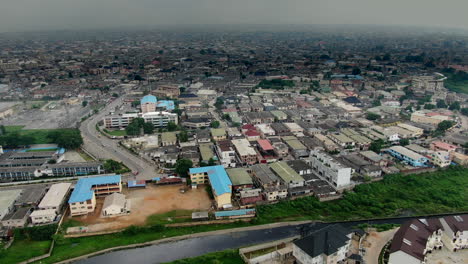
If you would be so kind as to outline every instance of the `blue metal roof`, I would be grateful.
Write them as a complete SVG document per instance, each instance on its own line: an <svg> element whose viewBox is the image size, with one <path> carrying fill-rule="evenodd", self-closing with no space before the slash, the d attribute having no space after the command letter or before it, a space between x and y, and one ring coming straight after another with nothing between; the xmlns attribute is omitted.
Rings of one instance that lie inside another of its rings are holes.
<svg viewBox="0 0 468 264"><path fill-rule="evenodd" d="M90 188L94 185L101 185L106 184L121 183L121 175L112 175L110 176L104 176L88 178L83 178L79 179L74 189L68 202L71 203L84 202L92 198L94 191Z"/></svg>
<svg viewBox="0 0 468 264"><path fill-rule="evenodd" d="M173 110L175 109L175 105L173 101L169 100L159 100L161 101L157 102L157 107L163 107L167 109L165 110Z"/></svg>
<svg viewBox="0 0 468 264"><path fill-rule="evenodd" d="M132 181L128 181L128 188L139 187L146 187L146 183L143 179L143 181L131 180Z"/></svg>
<svg viewBox="0 0 468 264"><path fill-rule="evenodd" d="M212 187L214 191L217 196L221 195L225 193L231 193L231 189L232 183L225 170L225 169L222 165L218 165L216 166L212 166L196 168L191 168L189 171L190 174L197 173L207 173L208 176Z"/></svg>
<svg viewBox="0 0 468 264"><path fill-rule="evenodd" d="M156 96L151 95L147 95L142 98L140 103L143 104L148 103L152 103L156 104L157 103L157 99Z"/></svg>
<svg viewBox="0 0 468 264"><path fill-rule="evenodd" d="M221 211L215 212L215 217L226 217L233 216L246 215L253 212L254 213L255 213L255 209L242 209L238 210L226 211Z"/></svg>

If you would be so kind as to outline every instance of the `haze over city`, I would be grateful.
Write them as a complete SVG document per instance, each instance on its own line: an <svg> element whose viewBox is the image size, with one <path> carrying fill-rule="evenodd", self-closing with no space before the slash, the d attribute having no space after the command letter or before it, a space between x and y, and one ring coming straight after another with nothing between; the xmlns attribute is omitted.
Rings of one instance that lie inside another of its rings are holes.
<svg viewBox="0 0 468 264"><path fill-rule="evenodd" d="M143 0L40 0L4 0L0 9L0 32L48 30L100 29L107 28L172 25L205 24L334 24L402 25L430 26L468 29L468 19L466 15L468 8L468 1L462 0L448 0L444 1L430 0L402 0L386 1L364 0L292 0L288 1L276 0Z"/></svg>

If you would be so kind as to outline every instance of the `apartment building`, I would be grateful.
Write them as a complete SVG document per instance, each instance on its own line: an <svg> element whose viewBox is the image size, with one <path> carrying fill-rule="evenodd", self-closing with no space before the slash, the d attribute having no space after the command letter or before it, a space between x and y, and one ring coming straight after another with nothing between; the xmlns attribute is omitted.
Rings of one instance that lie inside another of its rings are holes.
<svg viewBox="0 0 468 264"><path fill-rule="evenodd" d="M394 157L412 166L417 167L426 167L429 160L425 157L413 151L401 146L394 146L387 149L388 153Z"/></svg>
<svg viewBox="0 0 468 264"><path fill-rule="evenodd" d="M232 144L233 144L236 150L238 156L241 162L247 164L251 165L257 163L257 154L255 150L251 146L248 140L244 138L240 139L236 139L232 140Z"/></svg>
<svg viewBox="0 0 468 264"><path fill-rule="evenodd" d="M286 185L283 185L281 179L275 175L268 165L264 164L257 164L250 167L251 172L253 179L257 186L261 186L266 201L275 201L279 199L283 199L287 197L288 194Z"/></svg>
<svg viewBox="0 0 468 264"><path fill-rule="evenodd" d="M331 156L324 152L318 149L316 149L311 151L311 156L305 161L311 165L314 172L316 174L320 177L325 180L337 189L341 189L346 187L350 185L351 173L351 168L343 165L337 161Z"/></svg>

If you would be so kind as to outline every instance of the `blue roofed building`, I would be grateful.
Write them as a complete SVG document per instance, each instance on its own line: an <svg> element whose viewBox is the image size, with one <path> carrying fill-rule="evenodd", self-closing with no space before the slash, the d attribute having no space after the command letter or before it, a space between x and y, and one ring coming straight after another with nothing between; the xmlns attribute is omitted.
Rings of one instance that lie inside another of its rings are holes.
<svg viewBox="0 0 468 264"><path fill-rule="evenodd" d="M70 198L68 202L69 203L70 211L71 216L85 215L94 211L96 206L96 196L107 195L113 193L122 191L121 179L121 175L113 175L109 176L104 176L88 178L80 178L75 186Z"/></svg>
<svg viewBox="0 0 468 264"><path fill-rule="evenodd" d="M142 113L145 113L154 112L158 110L162 110L171 111L175 109L175 105L174 101L168 100L162 100L158 101L157 97L153 95L146 95L141 99L140 104L141 109Z"/></svg>
<svg viewBox="0 0 468 264"><path fill-rule="evenodd" d="M404 147L400 146L393 146L386 150L386 152L403 162L410 165L414 167L427 167L429 162L428 158L417 153Z"/></svg>
<svg viewBox="0 0 468 264"><path fill-rule="evenodd" d="M193 184L204 184L208 183L211 185L213 194L218 208L224 208L231 207L232 182L226 172L225 168L221 164L216 166L212 166L196 168L191 168L189 171L190 177Z"/></svg>
<svg viewBox="0 0 468 264"><path fill-rule="evenodd" d="M255 217L256 211L255 209L239 209L241 210L222 211L215 212L215 218L218 219L233 219L242 218Z"/></svg>

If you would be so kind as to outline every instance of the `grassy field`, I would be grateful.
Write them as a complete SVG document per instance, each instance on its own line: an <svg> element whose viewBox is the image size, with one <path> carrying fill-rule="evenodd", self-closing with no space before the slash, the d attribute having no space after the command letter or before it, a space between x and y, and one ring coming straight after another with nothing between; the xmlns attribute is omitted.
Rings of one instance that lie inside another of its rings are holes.
<svg viewBox="0 0 468 264"><path fill-rule="evenodd" d="M448 79L444 81L444 84L446 88L452 91L462 93L467 93L468 95L468 74L460 72L456 73L444 71L443 73Z"/></svg>
<svg viewBox="0 0 468 264"><path fill-rule="evenodd" d="M243 264L244 262L240 256L237 250L227 250L218 252L211 253L197 257L178 260L173 262L165 263L168 264L221 264L219 263L228 264Z"/></svg>
<svg viewBox="0 0 468 264"><path fill-rule="evenodd" d="M47 253L51 245L51 241L35 241L23 240L17 241L15 240L11 246L11 247L6 250L0 250L0 263L5 264L13 263L17 263L38 256L42 255Z"/></svg>
<svg viewBox="0 0 468 264"><path fill-rule="evenodd" d="M315 197L305 197L290 201L282 201L276 204L257 206L258 217L250 222L239 222L228 224L172 228L166 228L162 227L169 217L184 221L189 213L185 211L175 211L160 215L155 215L148 218L147 227L140 227L134 233L124 232L99 236L76 238L65 238L57 240L52 256L41 262L46 263L52 263L87 254L107 248L145 242L170 237L202 232L276 222L298 220L317 220L328 221L353 220L396 216L409 213L415 215L457 212L468 212L468 168L454 167L446 170L416 175L388 175L381 181L357 186L353 192L347 192L342 199L328 202L319 202ZM0 263L15 263L4 261L14 259L24 258L18 252L14 250L8 253L8 258L0 257ZM66 222L64 228L74 222Z"/></svg>
<svg viewBox="0 0 468 264"><path fill-rule="evenodd" d="M104 131L108 134L112 136L126 136L127 134L125 130L110 130L104 129Z"/></svg>
<svg viewBox="0 0 468 264"><path fill-rule="evenodd" d="M23 129L24 126L5 126L6 133L14 133L16 132L23 136L31 136L34 140L33 144L48 144L53 143L51 139L47 136L52 132L57 131L59 132L71 130L77 130L75 129Z"/></svg>
<svg viewBox="0 0 468 264"><path fill-rule="evenodd" d="M148 217L146 223L148 225L155 225L159 224L161 225L175 223L191 222L191 217L192 211L188 210L175 210L162 214L155 214Z"/></svg>

